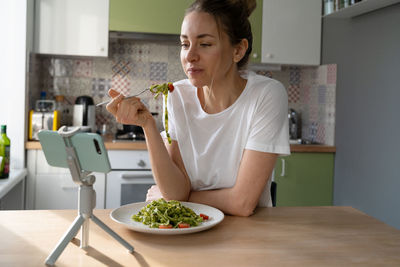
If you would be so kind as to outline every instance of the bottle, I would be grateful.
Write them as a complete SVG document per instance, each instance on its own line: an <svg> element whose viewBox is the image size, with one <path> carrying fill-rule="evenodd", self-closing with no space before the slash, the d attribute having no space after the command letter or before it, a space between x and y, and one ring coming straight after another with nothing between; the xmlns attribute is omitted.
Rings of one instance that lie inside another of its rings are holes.
<svg viewBox="0 0 400 267"><path fill-rule="evenodd" d="M0 178L7 178L9 177L10 163L10 139L7 137L6 132L6 125L1 125L0 145L0 157L2 158L0 168Z"/></svg>
<svg viewBox="0 0 400 267"><path fill-rule="evenodd" d="M66 103L64 95L57 95L55 96L56 104L56 110L60 111L59 112L60 120L60 124L61 126L66 125L70 125L70 120L71 122L70 116L71 118L70 111L70 110L67 103Z"/></svg>
<svg viewBox="0 0 400 267"><path fill-rule="evenodd" d="M334 11L338 11L339 9L339 4L340 0L335 0L334 5Z"/></svg>

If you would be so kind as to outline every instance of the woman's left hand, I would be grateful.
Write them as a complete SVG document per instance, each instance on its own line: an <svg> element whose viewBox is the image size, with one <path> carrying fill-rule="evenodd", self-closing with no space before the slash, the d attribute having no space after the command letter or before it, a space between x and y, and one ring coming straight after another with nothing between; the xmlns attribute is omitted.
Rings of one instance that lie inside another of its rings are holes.
<svg viewBox="0 0 400 267"><path fill-rule="evenodd" d="M150 201L157 200L163 197L160 191L158 186L157 185L153 185L148 191L146 197L146 201Z"/></svg>

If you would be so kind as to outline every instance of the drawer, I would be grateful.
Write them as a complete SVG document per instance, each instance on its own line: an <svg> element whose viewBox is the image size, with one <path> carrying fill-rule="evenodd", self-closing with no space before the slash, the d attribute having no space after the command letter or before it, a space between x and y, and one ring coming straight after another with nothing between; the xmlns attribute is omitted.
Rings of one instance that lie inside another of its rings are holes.
<svg viewBox="0 0 400 267"><path fill-rule="evenodd" d="M138 170L136 169L150 170L151 166L148 151L146 150L108 150L108 154L112 170L120 169L127 170Z"/></svg>

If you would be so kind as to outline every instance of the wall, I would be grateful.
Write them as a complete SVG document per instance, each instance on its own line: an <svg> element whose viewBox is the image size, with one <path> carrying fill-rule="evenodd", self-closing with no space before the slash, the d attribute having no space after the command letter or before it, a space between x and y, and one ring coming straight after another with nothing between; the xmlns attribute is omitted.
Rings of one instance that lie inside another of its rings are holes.
<svg viewBox="0 0 400 267"><path fill-rule="evenodd" d="M336 153L334 183L334 204L352 206L389 224L400 229L400 214L398 206L400 202L400 174L399 170L400 134L400 113L399 108L400 90L399 86L400 54L399 46L400 42L400 3L392 6L350 19L324 19L323 32L323 47L322 60L324 64L337 63L336 116Z"/></svg>
<svg viewBox="0 0 400 267"><path fill-rule="evenodd" d="M182 80L185 75L180 65L179 56L180 45L169 41L155 41L110 39L109 54L107 58L30 55L33 61L31 74L32 80L30 87L30 99L38 99L41 91L46 91L48 98L52 98L56 95L65 95L68 101L73 104L77 96L86 95L91 96L96 104L108 99L108 90L112 88L126 95L138 93L153 84ZM102 124L108 124L110 132L114 132L123 125L117 125L111 114L106 111L105 106L96 108L96 123L99 129ZM156 117L161 130L162 96L155 100L150 92L140 95L143 102L147 105L151 112L160 114ZM34 101L30 102L30 107L34 108Z"/></svg>
<svg viewBox="0 0 400 267"><path fill-rule="evenodd" d="M33 1L19 0L15 1L0 1L0 29L1 35L0 50L2 54L0 62L0 79L1 83L0 92L0 124L7 124L7 134L11 141L10 162L11 168L23 168L25 165L25 125L26 113L25 109L26 105L26 57L27 45L30 41L27 35L27 24L32 19L33 9Z"/></svg>
<svg viewBox="0 0 400 267"><path fill-rule="evenodd" d="M309 142L330 145L334 145L336 90L336 64L330 64L314 67L284 66L281 71L265 72L266 75L282 82L287 90L288 96L289 108L293 109L300 114L301 120L301 138ZM258 71L259 74L264 74L264 71Z"/></svg>
<svg viewBox="0 0 400 267"><path fill-rule="evenodd" d="M75 97L81 95L90 95L96 103L108 99L107 92L109 88L113 88L127 95L137 93L154 83L163 83L186 78L181 66L179 57L180 47L177 42L111 39L108 58L93 58L31 55L30 82L30 107L34 108L34 100L38 99L41 90L46 91L49 99L58 94L66 95L70 103L74 103ZM281 81L287 89L288 93L289 107L301 113L303 137L313 142L334 145L335 109L336 65L332 64L327 66L309 67L285 66L279 71L268 71L264 65L258 66L249 66L258 73ZM106 111L104 107L96 108L96 123L99 129L102 124L107 124L112 133L122 126L116 123L114 118ZM143 102L149 107L150 111L159 113L157 122L160 130L163 126L161 121L162 105L162 99L154 100L151 93L140 95Z"/></svg>

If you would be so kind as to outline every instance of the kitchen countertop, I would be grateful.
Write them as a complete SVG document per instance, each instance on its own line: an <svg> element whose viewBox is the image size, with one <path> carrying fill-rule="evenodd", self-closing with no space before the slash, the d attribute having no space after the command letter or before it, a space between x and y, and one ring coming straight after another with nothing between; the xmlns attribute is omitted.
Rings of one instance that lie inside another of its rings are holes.
<svg viewBox="0 0 400 267"><path fill-rule="evenodd" d="M145 141L122 141L114 142L110 139L106 139L104 143L107 150L146 150L147 148ZM300 152L323 153L336 153L336 146L318 145L304 145L296 144L294 145L290 145L291 152ZM41 149L41 145L40 145L39 141L27 141L26 144L26 149Z"/></svg>
<svg viewBox="0 0 400 267"><path fill-rule="evenodd" d="M353 208L329 206L330 207L288 207L260 208L250 217L227 216L220 224L206 231L185 235L156 235L134 232L115 222L109 216L111 210L95 210L94 214L135 248L135 252L131 254L121 245L94 223L90 223L89 248L83 250L79 248L79 235L71 241L56 262L56 266L196 266L367 266L400 266L400 231L385 224ZM0 243L0 266L39 266L43 266L45 260L72 223L77 214L76 210L28 210L24 211L0 211L0 235L3 239Z"/></svg>
<svg viewBox="0 0 400 267"><path fill-rule="evenodd" d="M4 196L15 186L21 181L24 179L27 174L27 170L25 169L10 169L10 173L9 178L4 179L0 179L0 200Z"/></svg>

